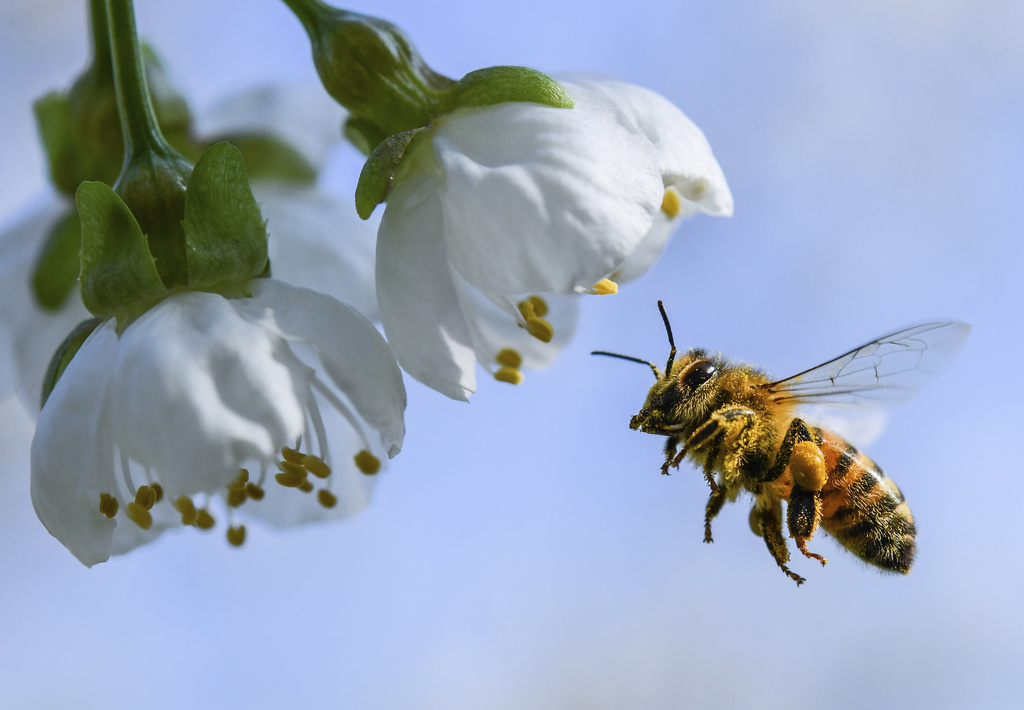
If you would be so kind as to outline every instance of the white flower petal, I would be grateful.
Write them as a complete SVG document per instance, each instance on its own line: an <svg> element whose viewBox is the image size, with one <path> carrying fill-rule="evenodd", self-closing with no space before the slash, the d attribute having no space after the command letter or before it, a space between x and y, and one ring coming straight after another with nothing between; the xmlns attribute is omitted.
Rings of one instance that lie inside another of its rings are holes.
<svg viewBox="0 0 1024 710"><path fill-rule="evenodd" d="M214 293L182 293L167 299L140 317L122 334L110 387L111 419L120 446L135 462L159 472L170 497L217 491L233 479L240 462L250 458L265 459L273 457L282 443L297 440L305 428L304 397L310 372L281 343L268 338L265 329L239 316L232 302Z"/></svg>
<svg viewBox="0 0 1024 710"><path fill-rule="evenodd" d="M474 286L483 291L508 294L550 291L566 293L589 287L615 270L650 230L653 215L662 202L664 186L649 143L619 128L607 115L579 104L573 109L558 109L527 103L509 103L491 107L461 112L441 122L430 144L444 169L445 181L442 191L446 241L453 266Z"/></svg>
<svg viewBox="0 0 1024 710"><path fill-rule="evenodd" d="M400 451L404 435L405 387L392 350L370 321L352 307L313 291L270 280L257 280L253 286L254 298L236 304L242 313L255 314L261 309L272 315L275 324L285 336L307 342L314 348L326 373L334 384L352 403L359 415L380 434L381 443L390 458Z"/></svg>
<svg viewBox="0 0 1024 710"><path fill-rule="evenodd" d="M374 276L376 235L380 220L379 213L364 221L356 213L351 197L343 199L315 188L287 186L270 181L254 181L252 187L269 230L269 249L273 278L313 289L352 306L371 319L378 318Z"/></svg>
<svg viewBox="0 0 1024 710"><path fill-rule="evenodd" d="M453 399L466 400L475 389L475 356L471 335L461 312L458 295L452 279L442 236L441 205L431 182L420 177L412 176L395 185L382 219L377 246L377 292L382 324L389 341L403 369L420 382Z"/></svg>
<svg viewBox="0 0 1024 710"><path fill-rule="evenodd" d="M112 374L109 365L116 353L117 339L112 327L104 327L96 330L83 345L52 392L47 407L41 412L31 450L31 496L37 516L51 534L63 543L83 564L90 566L106 560L110 554L116 522L99 513L100 495L118 490L114 475L113 447L108 418L104 416L107 384Z"/></svg>

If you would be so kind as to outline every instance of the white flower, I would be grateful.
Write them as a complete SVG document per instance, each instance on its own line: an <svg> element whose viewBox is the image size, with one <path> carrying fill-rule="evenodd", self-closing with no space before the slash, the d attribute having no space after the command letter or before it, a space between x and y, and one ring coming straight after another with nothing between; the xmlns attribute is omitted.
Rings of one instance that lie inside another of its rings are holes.
<svg viewBox="0 0 1024 710"><path fill-rule="evenodd" d="M293 185L257 178L250 185L268 224L270 258L275 279L311 288L351 305L372 319L377 315L373 278L376 220L365 222L357 218L350 195L337 195L313 186ZM76 325L91 316L82 304L76 287L59 310L45 310L36 303L30 281L41 246L54 225L74 209L74 201L50 188L0 230L0 348L0 397L17 391L28 413L38 414L43 377L55 350ZM202 135L238 134L248 131L268 133L292 145L316 170L322 168L329 146L340 142L342 111L319 86L279 85L254 89L225 100L196 119Z"/></svg>
<svg viewBox="0 0 1024 710"><path fill-rule="evenodd" d="M111 321L93 331L62 375L39 416L31 457L31 493L36 512L47 529L83 563L90 566L152 540L165 529L185 524L207 529L227 510L229 541L240 544L245 532L237 516L256 516L279 526L353 514L366 505L380 459L398 454L404 435L403 415L406 399L400 371L388 345L365 316L328 296L270 280L254 280L252 297L230 300L212 293L186 292L171 296L138 318L118 336ZM211 512L210 501L222 501Z"/></svg>
<svg viewBox="0 0 1024 710"><path fill-rule="evenodd" d="M527 295L538 295L553 309L555 298L573 294L614 291L616 281L633 279L650 267L679 221L698 212L726 216L732 213L732 198L721 170L700 130L673 105L651 91L610 79L572 76L557 77L576 102L573 109L558 109L531 103L508 103L462 110L442 119L416 139L404 157L388 198L377 243L377 292L383 326L403 368L416 379L453 398L464 399L475 389L474 358L490 364L500 344L480 345L480 312L465 294L472 289L505 313L505 321L529 328L539 337L558 336L558 323L534 323L522 306Z"/></svg>

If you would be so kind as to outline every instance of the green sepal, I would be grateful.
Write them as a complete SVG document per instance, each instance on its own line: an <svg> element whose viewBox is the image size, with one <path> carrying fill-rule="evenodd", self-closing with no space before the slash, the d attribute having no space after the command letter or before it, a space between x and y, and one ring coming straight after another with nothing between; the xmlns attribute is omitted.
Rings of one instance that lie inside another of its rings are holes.
<svg viewBox="0 0 1024 710"><path fill-rule="evenodd" d="M446 92L442 112L449 113L460 108L485 106L508 102L529 102L556 108L572 108L574 104L570 95L557 81L539 71L530 68L517 66L497 66L478 70L468 73Z"/></svg>
<svg viewBox="0 0 1024 710"><path fill-rule="evenodd" d="M83 303L90 312L102 318L131 316L140 313L167 294L162 282L145 236L135 217L122 199L106 183L90 181L81 184L76 192L76 202L81 223L81 291Z"/></svg>
<svg viewBox="0 0 1024 710"><path fill-rule="evenodd" d="M390 190L394 176L409 145L418 133L425 129L419 128L392 135L382 141L364 164L361 170L355 193L356 210L359 216L364 220L369 218L376 206L384 202Z"/></svg>
<svg viewBox="0 0 1024 710"><path fill-rule="evenodd" d="M45 309L55 311L61 308L78 280L80 269L81 224L77 212L70 210L54 224L46 238L34 266L31 281L32 290L38 305Z"/></svg>
<svg viewBox="0 0 1024 710"><path fill-rule="evenodd" d="M78 324L58 347L51 358L42 385L40 403L40 410L44 406L48 398L64 371L90 334L105 320L101 318L90 318Z"/></svg>
<svg viewBox="0 0 1024 710"><path fill-rule="evenodd" d="M264 271L268 257L266 226L250 188L242 155L236 147L223 141L209 148L196 164L185 195L184 228L191 289L205 289L247 282Z"/></svg>
<svg viewBox="0 0 1024 710"><path fill-rule="evenodd" d="M243 158L246 172L250 179L266 179L285 183L307 185L313 183L317 178L317 168L292 146L268 134L241 133L220 135L215 139L207 142L204 149L221 142L227 142L239 149Z"/></svg>

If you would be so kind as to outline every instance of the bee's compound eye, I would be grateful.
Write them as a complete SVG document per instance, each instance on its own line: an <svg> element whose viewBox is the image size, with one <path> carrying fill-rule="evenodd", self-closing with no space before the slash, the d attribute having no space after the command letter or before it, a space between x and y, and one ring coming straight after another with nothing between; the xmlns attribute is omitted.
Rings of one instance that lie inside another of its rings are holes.
<svg viewBox="0 0 1024 710"><path fill-rule="evenodd" d="M707 381L719 371L713 362L706 360L702 360L694 363L688 368L684 372L681 377L682 384L692 391L697 389L701 385Z"/></svg>

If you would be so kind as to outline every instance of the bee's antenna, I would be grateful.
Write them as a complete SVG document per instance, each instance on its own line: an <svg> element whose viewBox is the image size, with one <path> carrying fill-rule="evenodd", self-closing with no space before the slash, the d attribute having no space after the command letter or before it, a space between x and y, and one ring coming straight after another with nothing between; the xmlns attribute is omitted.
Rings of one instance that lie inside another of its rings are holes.
<svg viewBox="0 0 1024 710"><path fill-rule="evenodd" d="M621 359L646 365L651 368L657 379L661 379L661 374L657 367L654 363L639 358L603 351L592 351L591 354L611 357Z"/></svg>
<svg viewBox="0 0 1024 710"><path fill-rule="evenodd" d="M665 370L666 375L671 373L672 367L677 351L670 323L662 301L658 300L658 306L664 322L668 338L671 347Z"/></svg>

